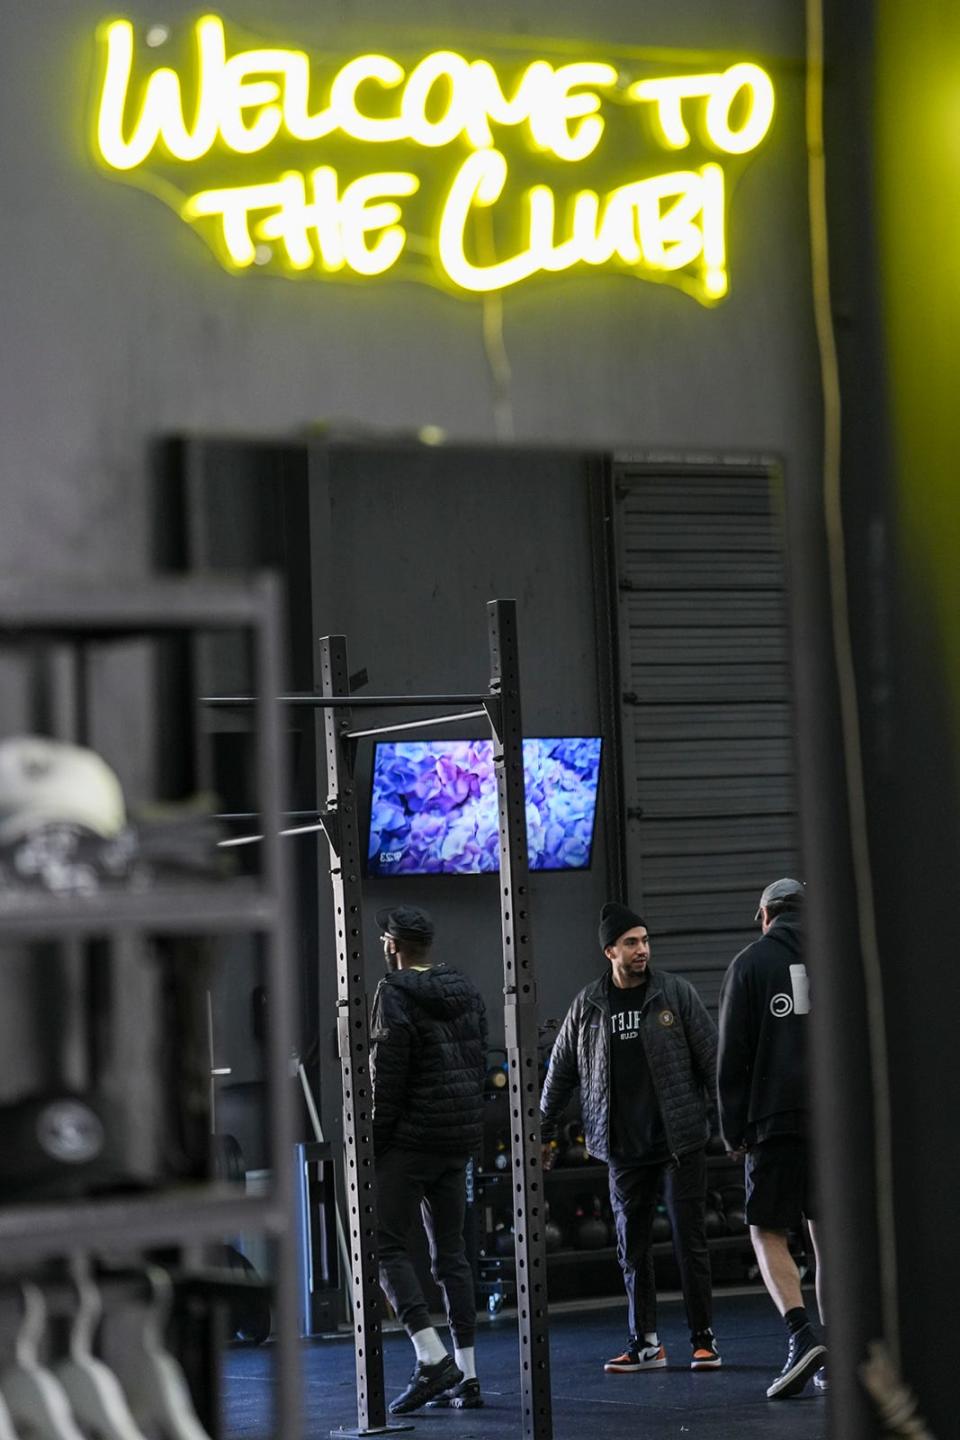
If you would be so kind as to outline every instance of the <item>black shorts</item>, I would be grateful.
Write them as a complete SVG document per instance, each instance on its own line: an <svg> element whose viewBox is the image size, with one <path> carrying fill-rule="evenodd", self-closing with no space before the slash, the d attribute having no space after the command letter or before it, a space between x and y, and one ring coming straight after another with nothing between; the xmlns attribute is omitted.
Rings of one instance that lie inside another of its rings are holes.
<svg viewBox="0 0 960 1440"><path fill-rule="evenodd" d="M746 1216L748 1223L764 1229L785 1230L799 1227L802 1219L815 1219L815 1202L806 1138L796 1135L777 1135L750 1147L745 1160Z"/></svg>

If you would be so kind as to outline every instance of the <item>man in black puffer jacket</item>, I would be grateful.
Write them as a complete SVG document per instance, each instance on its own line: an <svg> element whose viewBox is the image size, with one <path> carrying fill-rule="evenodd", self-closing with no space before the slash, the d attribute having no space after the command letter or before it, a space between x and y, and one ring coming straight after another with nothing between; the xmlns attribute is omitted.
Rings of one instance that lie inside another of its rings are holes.
<svg viewBox="0 0 960 1440"><path fill-rule="evenodd" d="M465 975L443 964L432 964L433 922L425 912L410 906L377 912L388 972L375 993L371 1026L371 1074L373 1089L373 1132L377 1183L380 1284L415 1346L417 1363L407 1389L389 1404L392 1414L405 1414L428 1403L473 1409L482 1404L475 1366L475 1295L463 1237L468 1159L480 1149L487 1034L485 1007L480 993ZM430 1317L408 1250L411 1228L422 1217L430 1249L432 1272L442 1291L455 1354L449 1356Z"/></svg>
<svg viewBox="0 0 960 1440"><path fill-rule="evenodd" d="M666 1196L691 1334L693 1369L716 1369L721 1362L713 1335L711 1270L705 1230L706 1171L705 1146L709 1134L707 1101L715 1087L716 1029L696 991L683 977L649 968L650 941L644 920L625 906L610 902L601 911L599 938L611 970L577 994L555 1042L540 1102L545 1166L551 1162L549 1145L568 1100L579 1085L586 1147L592 1157L608 1162L610 1197L616 1225L618 1255L627 1291L629 1336L625 1350L604 1365L609 1373L629 1373L664 1368L668 1360L656 1330L656 1296L651 1248L652 1227L661 1179L666 1174Z"/></svg>

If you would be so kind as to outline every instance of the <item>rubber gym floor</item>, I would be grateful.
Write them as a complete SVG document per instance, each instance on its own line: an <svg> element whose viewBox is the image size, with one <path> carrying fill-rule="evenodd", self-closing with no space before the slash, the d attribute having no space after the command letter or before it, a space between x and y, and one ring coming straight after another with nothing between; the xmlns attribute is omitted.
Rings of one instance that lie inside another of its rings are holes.
<svg viewBox="0 0 960 1440"><path fill-rule="evenodd" d="M551 1350L554 1438L563 1440L679 1440L802 1440L825 1440L827 1400L810 1384L798 1398L769 1402L764 1391L783 1365L787 1334L768 1297L761 1293L719 1294L715 1299L715 1328L724 1362L720 1371L690 1372L689 1341L680 1300L660 1301L660 1335L667 1348L669 1365L665 1370L628 1375L605 1375L601 1362L621 1349L625 1339L623 1306L551 1314ZM408 1417L417 1429L404 1433L436 1440L504 1440L521 1436L516 1321L506 1313L479 1326L477 1356L485 1407L476 1411L421 1410ZM303 1363L306 1404L305 1440L321 1440L337 1429L357 1427L352 1341L348 1337L304 1342ZM224 1365L224 1440L283 1440L272 1432L269 1395L270 1345L257 1349L233 1348ZM413 1349L402 1332L384 1335L386 1391L388 1398L403 1388L413 1367ZM806 1300L815 1315L812 1295Z"/></svg>

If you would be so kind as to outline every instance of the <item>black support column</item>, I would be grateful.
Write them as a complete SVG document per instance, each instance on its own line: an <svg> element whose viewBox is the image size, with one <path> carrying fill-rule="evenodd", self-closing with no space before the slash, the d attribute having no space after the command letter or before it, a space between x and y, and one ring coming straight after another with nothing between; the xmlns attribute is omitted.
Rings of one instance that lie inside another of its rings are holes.
<svg viewBox="0 0 960 1440"><path fill-rule="evenodd" d="M519 1327L522 1429L525 1440L548 1440L552 1433L544 1203L539 1104L537 1000L530 916L516 602L494 601L488 604L492 694L499 695L499 709L491 708L499 820L500 891L504 961L505 1040L509 1065L517 1303Z"/></svg>

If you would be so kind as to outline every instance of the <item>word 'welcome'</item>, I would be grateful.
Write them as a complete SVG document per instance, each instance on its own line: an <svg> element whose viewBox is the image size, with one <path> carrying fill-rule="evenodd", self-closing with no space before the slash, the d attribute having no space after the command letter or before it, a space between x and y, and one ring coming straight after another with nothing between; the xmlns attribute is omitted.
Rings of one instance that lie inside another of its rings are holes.
<svg viewBox="0 0 960 1440"><path fill-rule="evenodd" d="M603 60L554 65L539 58L505 80L492 63L447 51L432 52L407 68L385 54L364 54L319 74L305 51L277 48L228 49L223 20L210 14L196 21L182 74L167 65L142 73L131 22L119 19L101 27L103 57L95 123L95 152L111 170L154 189L203 232L231 270L262 264L293 274L368 276L410 272L404 260L417 262L468 293L499 290L543 272L612 265L644 278L673 278L707 302L727 293L724 158L744 156L760 144L772 124L775 92L767 72L747 61L713 73L634 79ZM673 167L659 172L649 157L661 150L675 153ZM541 165L551 182L528 183L530 164ZM677 166L678 152L698 147L706 153ZM453 163L438 180L440 152L449 152ZM598 188L596 175L619 181ZM183 190L184 173L200 182ZM525 182L511 184L515 165Z"/></svg>

